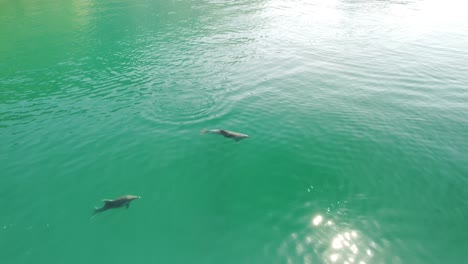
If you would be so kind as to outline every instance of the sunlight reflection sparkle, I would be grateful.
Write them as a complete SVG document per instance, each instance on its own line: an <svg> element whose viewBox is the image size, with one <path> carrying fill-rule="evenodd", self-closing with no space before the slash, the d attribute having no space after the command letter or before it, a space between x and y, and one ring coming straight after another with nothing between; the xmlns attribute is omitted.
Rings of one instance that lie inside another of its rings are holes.
<svg viewBox="0 0 468 264"><path fill-rule="evenodd" d="M338 264L358 264L364 264L372 262L374 255L372 248L376 248L377 244L361 231L350 227L349 223L344 222L337 218L331 218L329 214L315 213L310 216L308 225L304 226L304 229L300 229L290 233L288 239L281 245L280 250L281 254L285 254L287 263L316 263L317 259L313 257L317 256L321 263ZM288 254L287 252L293 253L293 255Z"/></svg>
<svg viewBox="0 0 468 264"><path fill-rule="evenodd" d="M323 220L323 217L320 215L318 215L314 217L312 221L313 225L316 226L320 225Z"/></svg>

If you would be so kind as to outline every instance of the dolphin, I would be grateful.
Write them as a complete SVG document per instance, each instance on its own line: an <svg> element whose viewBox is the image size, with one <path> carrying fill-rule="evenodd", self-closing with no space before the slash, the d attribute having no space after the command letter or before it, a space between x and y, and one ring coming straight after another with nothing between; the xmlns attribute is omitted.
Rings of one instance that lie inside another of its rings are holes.
<svg viewBox="0 0 468 264"><path fill-rule="evenodd" d="M217 134L221 135L227 138L231 138L237 141L247 138L249 138L249 136L245 134L240 133L227 130L219 129L208 130L206 129L202 129L200 133L202 135L207 134L205 133Z"/></svg>
<svg viewBox="0 0 468 264"><path fill-rule="evenodd" d="M105 204L100 208L95 208L94 211L93 215L97 213L105 211L109 209L119 208L124 206L128 209L131 201L142 198L139 196L129 195L125 195L112 200L108 199L104 199L102 200Z"/></svg>

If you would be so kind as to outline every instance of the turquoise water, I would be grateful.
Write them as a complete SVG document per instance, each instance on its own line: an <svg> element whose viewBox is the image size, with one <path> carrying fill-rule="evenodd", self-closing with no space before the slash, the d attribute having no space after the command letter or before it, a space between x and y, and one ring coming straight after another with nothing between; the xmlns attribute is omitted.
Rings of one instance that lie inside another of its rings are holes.
<svg viewBox="0 0 468 264"><path fill-rule="evenodd" d="M462 1L393 1L311 0L231 1L69 0L0 0L0 192L2 211L0 218L0 263L390 263L463 263L467 257L468 181L468 34L467 4ZM126 194L143 196L127 209L110 210L91 218L92 209L102 204L101 200ZM252 137L238 142L216 135L198 135L202 128L222 128L248 134Z"/></svg>

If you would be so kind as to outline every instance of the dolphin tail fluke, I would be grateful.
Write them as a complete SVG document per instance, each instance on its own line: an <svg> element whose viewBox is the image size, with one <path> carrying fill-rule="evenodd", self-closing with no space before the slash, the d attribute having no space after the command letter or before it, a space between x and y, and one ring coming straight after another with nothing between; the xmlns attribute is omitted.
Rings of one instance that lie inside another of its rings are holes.
<svg viewBox="0 0 468 264"><path fill-rule="evenodd" d="M104 211L104 207L98 208L99 207L95 207L93 211L92 216L93 216L100 212Z"/></svg>
<svg viewBox="0 0 468 264"><path fill-rule="evenodd" d="M200 135L203 135L207 133L207 128L206 130L205 128L201 130Z"/></svg>

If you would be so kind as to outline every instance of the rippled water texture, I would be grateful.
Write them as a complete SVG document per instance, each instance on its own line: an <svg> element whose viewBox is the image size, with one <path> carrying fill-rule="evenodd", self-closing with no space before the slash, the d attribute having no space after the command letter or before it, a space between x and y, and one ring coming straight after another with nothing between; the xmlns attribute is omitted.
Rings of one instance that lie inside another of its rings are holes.
<svg viewBox="0 0 468 264"><path fill-rule="evenodd" d="M218 1L84 0L0 0L0 193L2 212L0 219L0 263L350 263L464 263L467 256L468 240L468 22L466 1L408 0L393 1L325 0ZM91 218L92 209L104 198L114 198L126 194L143 196L127 209L110 210ZM199 135L202 128L234 130L251 136L238 142L214 134Z"/></svg>

